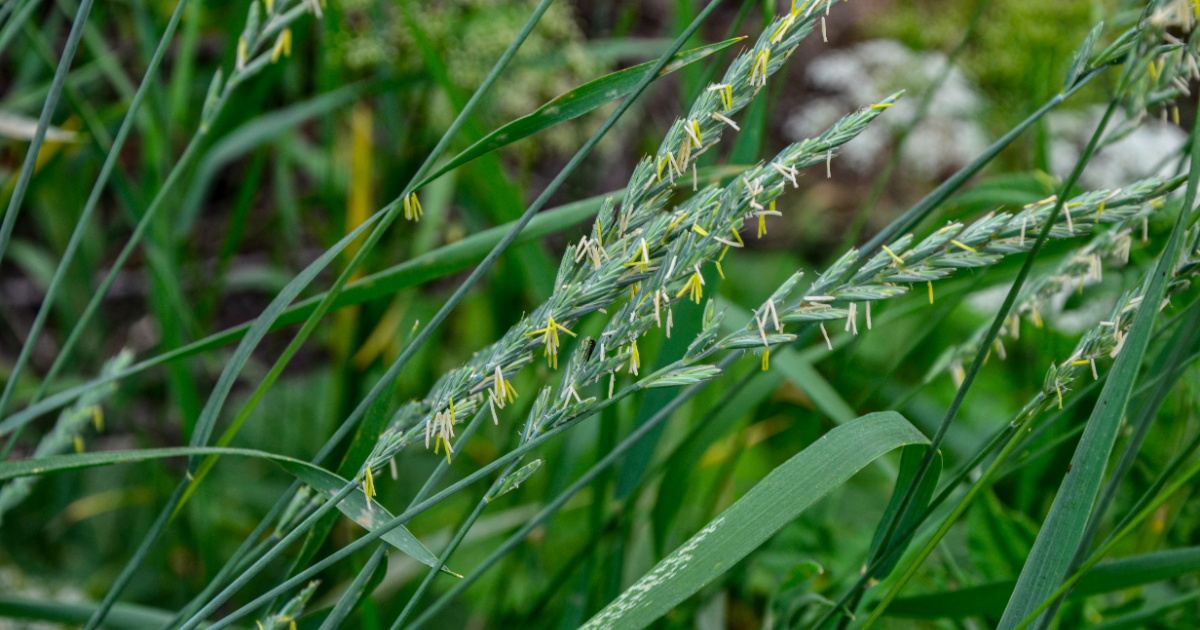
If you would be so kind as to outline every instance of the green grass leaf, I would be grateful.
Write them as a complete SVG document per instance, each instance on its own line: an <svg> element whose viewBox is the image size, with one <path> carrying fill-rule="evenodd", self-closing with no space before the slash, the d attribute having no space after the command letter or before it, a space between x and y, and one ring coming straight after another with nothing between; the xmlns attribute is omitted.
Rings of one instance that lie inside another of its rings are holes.
<svg viewBox="0 0 1200 630"><path fill-rule="evenodd" d="M629 94L642 79L645 72L654 66L656 62L652 61L612 73L578 87L553 99L532 113L517 119L497 129L473 144L417 184L416 189L436 179L443 174L490 152L554 126L581 116L607 103ZM716 53L738 42L744 38L733 38L717 43L700 47L676 54L657 76L662 77Z"/></svg>
<svg viewBox="0 0 1200 630"><path fill-rule="evenodd" d="M1069 598L1081 599L1089 596L1116 591L1188 575L1200 571L1200 546L1144 554L1101 563L1082 579ZM889 616L924 619L1000 616L1016 584L1016 580L1005 580L947 592L895 599L885 613Z"/></svg>
<svg viewBox="0 0 1200 630"><path fill-rule="evenodd" d="M242 456L270 460L314 489L328 496L344 488L350 482L335 474L308 462L281 455L253 449L208 447L172 447L164 448L72 454L0 463L0 482L19 477L159 459L213 454ZM352 520L370 531L377 524L389 522L395 517L376 502L367 505L364 494L356 492L350 494L336 507ZM381 537L402 551L428 566L435 566L437 558L402 525Z"/></svg>
<svg viewBox="0 0 1200 630"><path fill-rule="evenodd" d="M0 618L50 622L71 625L78 625L87 621L97 608L96 604L31 600L12 597L0 597ZM116 630L133 629L152 629L160 627L171 619L171 612L143 606L122 603L114 605L105 622L105 627Z"/></svg>
<svg viewBox="0 0 1200 630"><path fill-rule="evenodd" d="M582 627L591 630L618 628L637 629L645 627L725 572L805 510L875 459L901 446L926 443L926 438L901 415L894 412L880 412L867 415L834 429L774 470L744 496L706 526Z"/></svg>

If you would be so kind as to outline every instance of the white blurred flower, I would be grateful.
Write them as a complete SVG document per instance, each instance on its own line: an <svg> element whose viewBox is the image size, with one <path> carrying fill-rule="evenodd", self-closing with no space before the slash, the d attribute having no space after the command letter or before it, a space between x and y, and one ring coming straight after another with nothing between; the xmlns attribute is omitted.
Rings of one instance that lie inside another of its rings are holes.
<svg viewBox="0 0 1200 630"><path fill-rule="evenodd" d="M816 134L845 113L903 88L907 90L907 97L898 102L893 111L843 148L841 158L853 171L864 172L870 168L899 131L907 126L913 118L923 93L944 70L947 58L940 53L918 53L893 40L882 39L865 42L850 48L833 51L814 60L807 68L807 80L814 89L828 95L811 100L790 116L785 125L785 133L794 141ZM928 116L910 135L905 145L901 167L910 174L922 177L934 177L943 172L964 165L987 146L987 141L975 118L980 108L980 97L967 78L956 68L951 71L931 102Z"/></svg>
<svg viewBox="0 0 1200 630"><path fill-rule="evenodd" d="M1105 146L1095 155L1081 176L1080 184L1086 188L1118 187L1149 176L1171 176L1175 174L1174 163L1169 159L1178 153L1187 140L1187 134L1177 126L1154 119L1145 120L1128 134ZM1051 136L1050 155L1051 168L1058 177L1067 177L1103 115L1105 106L1097 105L1085 111L1065 111L1052 113L1048 118L1049 131ZM1124 119L1118 114L1110 124L1107 132L1109 138L1116 138L1128 129L1131 121Z"/></svg>

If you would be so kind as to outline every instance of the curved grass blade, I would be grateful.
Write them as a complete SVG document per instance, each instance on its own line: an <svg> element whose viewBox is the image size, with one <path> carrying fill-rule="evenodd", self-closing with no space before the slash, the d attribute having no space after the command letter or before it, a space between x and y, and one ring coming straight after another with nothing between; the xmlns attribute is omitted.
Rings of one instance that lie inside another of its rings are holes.
<svg viewBox="0 0 1200 630"><path fill-rule="evenodd" d="M1180 577L1200 571L1200 546L1139 555L1101 563L1079 582L1070 598L1078 599ZM887 610L887 616L923 619L980 617L1001 615L1016 584L1016 580L1004 580L942 593L896 599Z"/></svg>
<svg viewBox="0 0 1200 630"><path fill-rule="evenodd" d="M176 457L194 457L200 455L232 455L271 460L303 482L326 496L332 496L351 483L335 474L308 462L285 456L254 449L214 447L169 447L165 448L71 454L0 463L0 481L29 476L38 476L58 472ZM371 531L380 523L390 521L394 516L376 502L367 504L364 494L352 493L340 502L337 506L347 517ZM381 537L402 551L428 566L434 566L437 558L401 525Z"/></svg>
<svg viewBox="0 0 1200 630"><path fill-rule="evenodd" d="M167 447L124 451L113 451L67 454L34 459L0 462L0 481L27 476L37 476L66 471L168 458L193 456L214 453L272 460L278 462L294 462L296 466L328 472L309 463L282 455L254 449L206 447Z"/></svg>
<svg viewBox="0 0 1200 630"><path fill-rule="evenodd" d="M33 600L11 597L0 597L0 618L9 619L50 622L59 624L76 625L83 623L92 615L96 608L96 604ZM170 611L131 604L117 604L111 611L106 622L107 627L117 630L147 630L158 628L171 617Z"/></svg>
<svg viewBox="0 0 1200 630"><path fill-rule="evenodd" d="M585 630L645 628L675 606L729 569L802 512L875 459L901 446L928 443L925 437L897 412L879 412L864 416L836 428L774 470L745 495L706 526L583 626Z"/></svg>
<svg viewBox="0 0 1200 630"><path fill-rule="evenodd" d="M351 482L332 472L305 462L290 459L276 460L278 465L327 498L336 494ZM376 501L367 502L364 494L355 492L349 495L338 504L339 511L369 531L373 531L378 525L392 520L394 516ZM383 539L410 556L428 566L436 566L438 558L413 536L406 527L402 525L382 535ZM442 567L447 573L453 573Z"/></svg>
<svg viewBox="0 0 1200 630"><path fill-rule="evenodd" d="M999 626L1000 630L1010 630L1020 623L1065 579L1092 512L1109 458L1144 356L1169 280L1173 274L1187 222L1195 201L1197 185L1200 180L1200 143L1196 143L1200 122L1198 118L1192 133L1191 165L1184 202L1165 249L1158 259L1143 300L1150 308L1139 309L1077 448L1067 475L1044 522L1020 576L1015 590Z"/></svg>
<svg viewBox="0 0 1200 630"><path fill-rule="evenodd" d="M444 165L418 182L414 188L419 188L448 172L481 156L549 128L583 115L607 103L627 95L638 85L647 71L657 63L652 61L627 68L610 74L580 86L551 100L530 114L515 120L495 130L455 156ZM657 74L656 78L665 76L718 52L745 38L736 37L676 54Z"/></svg>

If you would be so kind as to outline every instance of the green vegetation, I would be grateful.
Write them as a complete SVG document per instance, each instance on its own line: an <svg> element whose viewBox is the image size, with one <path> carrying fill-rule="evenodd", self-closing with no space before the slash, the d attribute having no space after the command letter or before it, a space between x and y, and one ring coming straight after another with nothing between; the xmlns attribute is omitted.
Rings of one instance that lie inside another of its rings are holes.
<svg viewBox="0 0 1200 630"><path fill-rule="evenodd" d="M1194 80L1200 80L1200 8L1182 0L1067 3L997 0L974 3L567 2L550 0L277 0L102 3L85 0L3 0L0 20L0 627L227 628L806 628L1190 628L1200 625L1200 479L1200 293L1199 143Z"/></svg>

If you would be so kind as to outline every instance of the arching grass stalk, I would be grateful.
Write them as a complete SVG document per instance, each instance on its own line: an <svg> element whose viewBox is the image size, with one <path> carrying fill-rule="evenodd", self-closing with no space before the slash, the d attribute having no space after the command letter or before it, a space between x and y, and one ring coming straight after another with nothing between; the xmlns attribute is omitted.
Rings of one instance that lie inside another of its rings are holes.
<svg viewBox="0 0 1200 630"><path fill-rule="evenodd" d="M1000 337L1007 336L1014 340L1019 339L1021 318L1026 317L1038 328L1042 327L1041 309L1058 295L1077 288L1082 293L1085 282L1099 283L1103 277L1103 263L1106 258L1127 264L1132 244L1132 235L1135 229L1143 228L1151 215L1165 206L1157 199L1098 235L1085 245L1064 255L1062 261L1054 270L1027 283L1015 302L1011 314L993 343L992 349L1002 360L1006 358L1006 350ZM948 368L957 385L961 384L964 374L962 363L967 357L972 357L979 351L980 343L987 331L987 327L980 327L962 343L949 348L936 360L923 379L927 383ZM1098 213L1103 213L1103 208L1098 208Z"/></svg>
<svg viewBox="0 0 1200 630"><path fill-rule="evenodd" d="M398 375L399 371L432 334L437 327L515 238L533 216L546 202L620 117L644 90L662 68L716 6L715 0L693 22L686 31L656 63L626 100L616 109L530 207L435 315L427 325L405 348L352 414L341 425L331 441L318 454L318 461L323 460L342 437L364 416L366 412ZM282 543L266 555L228 587L218 599L222 601L253 574L260 570L266 562L282 551ZM192 628L218 605L211 602L183 627ZM404 199L407 206L411 201L407 195Z"/></svg>
<svg viewBox="0 0 1200 630"><path fill-rule="evenodd" d="M951 224L911 250L902 249L912 240L910 236L896 246L913 264L902 271L871 261L853 277L852 283L837 283L841 269L837 264L823 275L804 297L794 300L787 298L800 279L798 274L783 285L755 313L755 318L743 331L712 342L720 319L713 314L711 302L706 315L704 329L683 360L664 369L665 377L649 376L650 386L659 378L672 384L702 383L713 375L714 371L705 372L690 365L719 350L756 347L761 342L767 352L772 345L790 342L795 336L784 334L781 326L768 335L766 330L773 323L810 322L837 317L849 319L847 327L857 326L856 308L835 308L828 303L850 297L860 299L882 299L905 293L903 288L894 286L885 293L881 287L899 282L931 281L930 270L961 266L958 252L969 242L981 247L977 252L1018 243L1006 243L1004 227L1016 217L1003 216L985 218L970 228ZM626 353L607 359L593 351L581 347L572 358L554 402L547 404L544 390L529 421L553 428L560 414L567 417L593 412L589 407L597 402L595 398L580 399L575 392L609 370L613 363L620 364L634 359ZM439 600L409 627L414 629L422 625L523 540L527 532L549 518L575 493L587 485L640 437L639 433L597 464L507 541L470 575ZM628 301L613 317L602 338L620 338L631 331L648 330L653 323L653 314L646 313L632 320L637 314ZM1072 207L1074 212L1106 196L1116 201L1117 213L1112 219L1127 218L1134 203L1145 198L1135 193L1128 198L1103 192L1080 196L1085 199ZM1028 208L1020 220L1044 220L1047 204ZM1154 180L1139 190L1143 194L1160 189L1160 180ZM774 168L760 167L745 175L750 179ZM850 251L843 258L842 265L852 263L856 252ZM988 265L997 261L997 257L977 260ZM655 415L654 423L661 422L666 416ZM733 355L720 364L727 366ZM380 455L373 461L384 462Z"/></svg>
<svg viewBox="0 0 1200 630"><path fill-rule="evenodd" d="M0 396L0 417L4 416L12 394L40 334L58 291L79 247L101 195L107 184L120 152L133 126L138 111L150 84L157 75L158 68L189 0L180 0L172 14L140 84L132 99L116 136L109 148L104 162L48 286L45 295L16 360L12 367L5 387ZM42 380L29 403L34 404L42 398L69 355L77 335L72 335L59 352L46 377ZM11 436L0 455L0 461L7 458L20 435L19 427Z"/></svg>
<svg viewBox="0 0 1200 630"><path fill-rule="evenodd" d="M583 316L610 306L649 275L649 267L667 262L666 254L674 241L694 232L693 225L705 232L710 218L698 216L702 208L711 205L721 190L709 186L670 215L663 211L670 199L674 182L692 177L695 185L697 157L718 143L727 126L738 127L731 117L746 106L813 28L820 12L812 10L815 4L801 4L796 11L768 25L755 45L734 59L720 82L709 86L692 105L687 115L673 124L654 156L641 159L626 189L618 216L614 215L611 203L602 208L591 233L564 256L555 295L513 326L497 342L475 354L467 364L442 376L423 400L408 402L398 413L389 427L392 431L411 431L403 443L395 445L395 451L414 439L424 426L454 405L483 404L489 385L497 395L496 405L505 407L504 385L513 375L533 360L532 351L542 345L552 366L556 365L557 343L546 346L545 330L554 330L554 337ZM709 230L718 240L737 240L724 225L718 230ZM821 147L819 159L827 160L835 143ZM678 266L681 274L702 259ZM654 305L661 303L659 294L649 291L643 295L654 295ZM793 179L795 166L785 165ZM577 272L568 278L563 272L568 269ZM769 202L760 194L759 205Z"/></svg>
<svg viewBox="0 0 1200 630"><path fill-rule="evenodd" d="M798 274L788 281L755 313L755 317L744 331L712 344L708 342L716 327L710 307L705 330L689 350L692 360L701 359L720 349L753 348L762 343L767 351L774 345L790 342L795 336L782 334L781 328L767 334L775 316L783 324L795 322L808 323L838 318L848 320L847 327L857 327L856 307L837 308L829 303L847 299L884 299L903 294L906 290L896 282L930 282L947 274L930 275L934 269L946 270L961 266L963 246L970 242L979 247L976 253L1019 245L1019 241L1010 242L1006 227L1033 220L1045 220L1049 204L1035 205L1017 217L1004 215L986 218L969 227L950 224L910 250L903 249L911 240L911 235L894 244L912 264L901 270L873 260L859 270L848 283L837 283L842 266L852 263L856 253L853 249L822 275L803 297L789 301L788 296L800 279ZM523 540L528 531L548 518L576 492L586 486L615 458L605 457L521 530L517 532L474 572L444 596L409 627L416 629L479 577L477 573L491 566ZM1117 214L1110 218L1115 221L1126 220L1148 192L1159 192L1161 180L1152 180L1125 197L1104 191L1079 196L1070 210L1083 214L1082 208L1094 209L1100 199L1106 197L1115 202ZM577 386L569 381L576 372L569 368L560 389L560 407L564 413L575 413L595 399L572 400L566 394ZM682 377L709 378L698 371L685 372L689 358L674 367ZM545 423L553 425L555 407L547 409ZM623 310L612 317L614 325L626 321ZM975 259L984 264L995 263L1000 257ZM572 361L573 367L586 352L581 349ZM580 387L590 381L584 376L575 378ZM622 450L631 447L633 442L622 442ZM1082 232L1086 229L1082 220L1076 229ZM979 456L980 461L991 449L984 449ZM1064 230L1058 237L1067 238L1064 216Z"/></svg>

